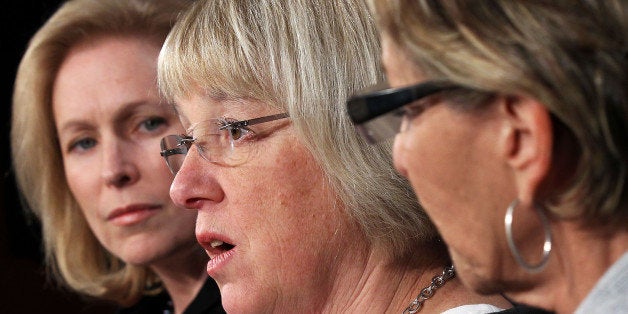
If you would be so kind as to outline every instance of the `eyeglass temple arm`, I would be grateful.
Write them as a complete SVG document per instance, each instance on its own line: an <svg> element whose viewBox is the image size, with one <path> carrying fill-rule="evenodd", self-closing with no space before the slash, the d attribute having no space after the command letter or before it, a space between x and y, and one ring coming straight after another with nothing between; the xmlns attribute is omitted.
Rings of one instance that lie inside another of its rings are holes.
<svg viewBox="0 0 628 314"><path fill-rule="evenodd" d="M453 84L446 82L428 82L407 87L397 88L392 88L364 95L354 96L347 101L347 107L349 116L354 124L361 124L379 116L399 108L412 102L419 99L438 92L455 87Z"/></svg>
<svg viewBox="0 0 628 314"><path fill-rule="evenodd" d="M289 113L281 113L279 114L272 115L251 119L249 120L239 121L227 124L219 128L220 130L224 129L228 127L242 127L250 125L260 124L261 123L268 122L289 117Z"/></svg>

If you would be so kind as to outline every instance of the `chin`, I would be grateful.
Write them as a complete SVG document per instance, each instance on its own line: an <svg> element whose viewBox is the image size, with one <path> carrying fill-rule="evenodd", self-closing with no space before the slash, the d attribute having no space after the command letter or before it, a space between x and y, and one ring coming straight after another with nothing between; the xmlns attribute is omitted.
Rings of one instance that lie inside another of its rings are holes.
<svg viewBox="0 0 628 314"><path fill-rule="evenodd" d="M168 255L167 251L160 247L151 247L151 245L143 244L145 245L137 245L137 244L130 247L126 247L126 250L122 250L119 254L115 254L122 260L126 263L136 266L147 266L161 259L163 259Z"/></svg>
<svg viewBox="0 0 628 314"><path fill-rule="evenodd" d="M143 252L139 253L128 253L119 255L118 257L126 263L135 266L147 266L154 262L156 258L152 255L146 254L146 252Z"/></svg>
<svg viewBox="0 0 628 314"><path fill-rule="evenodd" d="M225 283L217 281L221 295L221 301L223 307L227 313L288 313L293 311L279 308L278 309L277 298L277 289L269 286L263 285L246 280L244 286L234 282L229 282Z"/></svg>
<svg viewBox="0 0 628 314"><path fill-rule="evenodd" d="M464 285L470 288L474 291L479 294L486 295L491 295L504 292L504 285L497 281L480 277L477 277L473 274L467 274L467 276L461 276L462 281Z"/></svg>
<svg viewBox="0 0 628 314"><path fill-rule="evenodd" d="M249 303L254 299L249 298L245 298L239 297L239 289L235 289L232 285L228 285L224 286L219 284L219 289L221 293L221 299L222 305L224 309L227 313L239 313L256 312L260 313L265 311L253 311L254 306ZM261 310L258 307L257 310Z"/></svg>
<svg viewBox="0 0 628 314"><path fill-rule="evenodd" d="M462 256L453 252L450 252L456 268L456 275L462 282L465 286L480 294L487 295L499 293L503 292L504 286L501 279L498 275L498 269L497 265L485 265L473 262L468 259L462 258Z"/></svg>

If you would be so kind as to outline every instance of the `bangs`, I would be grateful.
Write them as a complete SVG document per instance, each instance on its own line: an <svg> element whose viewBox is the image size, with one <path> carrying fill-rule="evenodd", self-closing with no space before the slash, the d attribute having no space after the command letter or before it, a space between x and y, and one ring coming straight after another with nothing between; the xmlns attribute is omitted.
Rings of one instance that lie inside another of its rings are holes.
<svg viewBox="0 0 628 314"><path fill-rule="evenodd" d="M163 96L170 101L180 98L186 98L195 93L201 92L206 94L237 98L248 98L272 102L276 91L271 74L269 60L263 60L259 57L265 54L263 44L255 41L255 36L249 32L247 24L253 22L234 18L237 14L230 13L234 8L228 2L210 5L201 1L197 3L181 17L168 37L160 53L158 63L158 83Z"/></svg>

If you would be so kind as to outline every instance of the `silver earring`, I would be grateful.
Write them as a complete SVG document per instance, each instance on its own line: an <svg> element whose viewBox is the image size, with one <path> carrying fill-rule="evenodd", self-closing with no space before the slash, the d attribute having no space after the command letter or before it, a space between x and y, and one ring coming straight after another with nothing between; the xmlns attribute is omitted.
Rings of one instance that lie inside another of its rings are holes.
<svg viewBox="0 0 628 314"><path fill-rule="evenodd" d="M540 218L543 228L545 236L545 239L543 247L543 255L541 261L535 265L530 265L524 260L516 246L512 233L513 214L514 210L519 204L519 200L515 199L509 206L506 213L504 221L505 223L505 229L507 241L511 252L514 258L519 265L529 273L537 273L543 270L549 260L549 256L552 248L552 242L550 226L547 218L541 209L536 204L534 207Z"/></svg>

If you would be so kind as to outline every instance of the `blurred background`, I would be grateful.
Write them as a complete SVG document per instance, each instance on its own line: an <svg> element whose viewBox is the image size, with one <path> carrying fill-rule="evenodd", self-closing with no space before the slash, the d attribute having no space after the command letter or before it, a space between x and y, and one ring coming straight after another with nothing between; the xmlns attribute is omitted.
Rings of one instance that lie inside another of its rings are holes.
<svg viewBox="0 0 628 314"><path fill-rule="evenodd" d="M112 313L113 309L110 305L80 297L73 293L60 288L45 276L42 260L39 224L34 221L28 222L23 212L11 168L9 135L10 131L11 101L14 78L18 64L30 38L36 31L58 7L62 0L21 0L5 2L3 11L2 28L5 36L0 37L0 46L3 56L8 57L8 69L2 73L6 76L2 81L2 109L0 125L0 155L0 313Z"/></svg>

